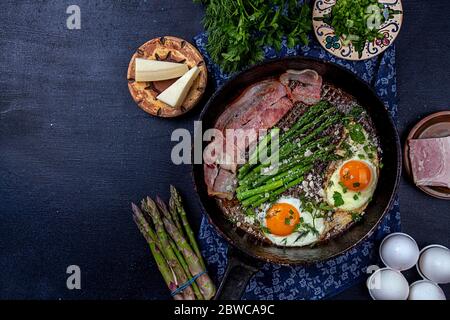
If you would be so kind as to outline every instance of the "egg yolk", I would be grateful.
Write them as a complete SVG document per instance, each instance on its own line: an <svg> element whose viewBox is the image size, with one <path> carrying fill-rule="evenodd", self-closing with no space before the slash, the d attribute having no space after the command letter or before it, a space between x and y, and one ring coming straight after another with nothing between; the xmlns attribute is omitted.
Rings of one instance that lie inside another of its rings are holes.
<svg viewBox="0 0 450 320"><path fill-rule="evenodd" d="M292 233L300 221L300 215L297 209L293 206L289 204L285 203L279 203L273 205L268 211L266 215L266 226L269 230L271 234L279 236L286 236Z"/></svg>
<svg viewBox="0 0 450 320"><path fill-rule="evenodd" d="M365 162L361 161L354 160L350 160L343 165L340 170L340 180L343 185L348 189L354 191L361 191L366 189L369 185L371 181L371 171L369 167Z"/></svg>

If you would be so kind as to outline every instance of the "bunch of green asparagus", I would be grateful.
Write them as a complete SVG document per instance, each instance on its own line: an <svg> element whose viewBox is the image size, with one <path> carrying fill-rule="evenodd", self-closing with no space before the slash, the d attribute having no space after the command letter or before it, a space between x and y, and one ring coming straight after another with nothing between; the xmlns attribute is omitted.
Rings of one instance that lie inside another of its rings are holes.
<svg viewBox="0 0 450 320"><path fill-rule="evenodd" d="M327 102L321 101L307 110L291 128L279 137L278 165L275 169L270 166L276 155L272 154L263 162L257 163L258 155L265 155L270 151L269 147L273 141L273 134L269 133L261 139L254 151L250 154L249 161L239 169L238 177L239 185L237 189L237 197L243 207L251 212L255 208L266 202L273 202L286 190L302 182L305 174L309 172L317 161L327 161L337 157L334 153L336 146L332 144L331 137L323 135L324 130L334 125L343 119L343 115Z"/></svg>
<svg viewBox="0 0 450 320"><path fill-rule="evenodd" d="M188 222L181 198L175 187L170 186L171 195L168 208L160 197L156 197L155 201L148 197L142 200L140 208L132 202L133 218L140 231L148 243L153 256L160 271L165 281L175 300L208 300L214 297L216 289L214 284L206 272L205 265L198 246L193 232Z"/></svg>

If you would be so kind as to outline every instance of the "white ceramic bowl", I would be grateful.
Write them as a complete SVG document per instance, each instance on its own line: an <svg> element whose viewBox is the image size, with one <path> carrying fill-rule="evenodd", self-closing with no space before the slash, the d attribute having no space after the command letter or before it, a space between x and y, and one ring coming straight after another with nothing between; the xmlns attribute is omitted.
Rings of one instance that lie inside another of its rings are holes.
<svg viewBox="0 0 450 320"><path fill-rule="evenodd" d="M446 297L442 289L436 284L428 280L419 280L410 285L409 294L408 300L446 300Z"/></svg>
<svg viewBox="0 0 450 320"><path fill-rule="evenodd" d="M403 275L397 270L396 270L387 267L376 270L368 279L366 283L369 293L373 300L406 300L409 295L409 285L407 281Z"/></svg>
<svg viewBox="0 0 450 320"><path fill-rule="evenodd" d="M404 233L399 232L390 234L384 238L380 245L379 250L379 254L382 261L386 266L396 270L402 271L407 270L411 268L417 263L419 256L419 249L417 244L415 240L409 235Z"/></svg>
<svg viewBox="0 0 450 320"><path fill-rule="evenodd" d="M444 284L450 282L450 250L444 246L435 244L434 245L430 245L424 248L420 252L419 259L416 265L417 270L421 277L425 279L433 282L439 284Z"/></svg>

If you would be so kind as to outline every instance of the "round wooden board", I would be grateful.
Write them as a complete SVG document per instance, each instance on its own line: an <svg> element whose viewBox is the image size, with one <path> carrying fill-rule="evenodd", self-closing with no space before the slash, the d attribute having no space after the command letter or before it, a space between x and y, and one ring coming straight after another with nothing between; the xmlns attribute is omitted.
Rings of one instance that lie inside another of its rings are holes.
<svg viewBox="0 0 450 320"><path fill-rule="evenodd" d="M409 141L412 139L438 138L450 135L450 111L442 111L429 115L417 123L410 132L405 143L403 156L405 172L413 180L411 168L411 164L409 154ZM416 186L422 191L434 197L441 199L450 200L450 189L444 187L422 186Z"/></svg>
<svg viewBox="0 0 450 320"><path fill-rule="evenodd" d="M170 36L160 37L149 41L139 47L131 58L127 72L128 86L130 93L137 104L141 108L146 112L155 116L164 117L177 117L189 111L199 102L205 91L207 83L207 69L202 56L199 52L193 45L182 39ZM135 82L135 59L140 58L170 62L185 63L190 68L197 66L200 68L200 73L194 82L182 106L178 108L174 108L156 99L159 94L178 79L153 82Z"/></svg>

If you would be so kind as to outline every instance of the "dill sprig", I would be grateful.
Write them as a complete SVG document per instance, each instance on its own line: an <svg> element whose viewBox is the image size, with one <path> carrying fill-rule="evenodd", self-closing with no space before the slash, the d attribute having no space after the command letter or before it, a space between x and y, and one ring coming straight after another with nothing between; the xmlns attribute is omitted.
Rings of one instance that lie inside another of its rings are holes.
<svg viewBox="0 0 450 320"><path fill-rule="evenodd" d="M309 41L308 33L312 28L310 7L295 0L193 0L204 4L206 8L203 24L208 33L207 49L213 61L219 65L226 72L233 72L262 61L264 57L263 46L269 46L278 51L281 49L283 36L287 37L287 45L291 48L301 43L306 45Z"/></svg>

